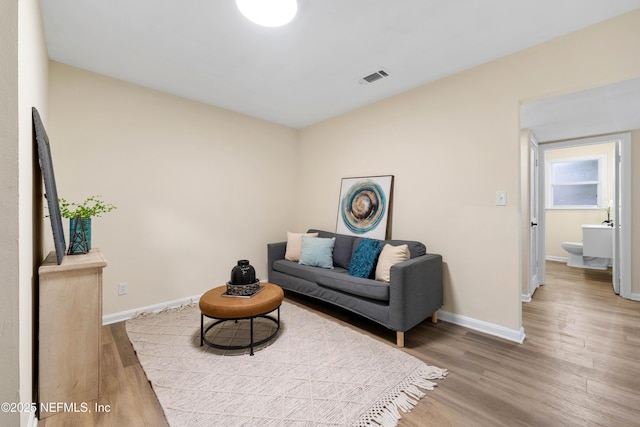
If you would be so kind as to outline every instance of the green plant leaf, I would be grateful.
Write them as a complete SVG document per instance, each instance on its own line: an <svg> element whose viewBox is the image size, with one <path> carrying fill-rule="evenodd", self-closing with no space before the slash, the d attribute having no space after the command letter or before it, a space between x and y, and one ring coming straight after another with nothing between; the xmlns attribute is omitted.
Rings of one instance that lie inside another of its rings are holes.
<svg viewBox="0 0 640 427"><path fill-rule="evenodd" d="M59 201L60 212L62 217L71 219L79 215L83 218L99 217L103 214L111 211L117 208L115 205L103 201L99 195L95 195L89 197L80 203L67 201L65 198L59 198L58 203Z"/></svg>

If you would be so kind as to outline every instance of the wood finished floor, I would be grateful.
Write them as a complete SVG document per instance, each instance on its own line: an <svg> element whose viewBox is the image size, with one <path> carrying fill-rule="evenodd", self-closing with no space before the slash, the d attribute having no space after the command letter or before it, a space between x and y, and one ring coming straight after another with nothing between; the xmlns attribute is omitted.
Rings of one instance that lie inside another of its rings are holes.
<svg viewBox="0 0 640 427"><path fill-rule="evenodd" d="M640 426L640 303L621 299L612 292L610 272L589 271L571 268L561 263L547 262L546 284L537 290L531 302L523 304L523 323L527 337L524 344L513 343L444 322L433 324L427 320L406 334L406 351L430 364L449 369L450 373L440 386L423 398L411 413L402 415L401 426ZM39 422L40 427L75 426L128 426L167 426L164 415L127 338L123 323L103 327L102 395L98 402L110 406L112 412L97 414L58 414ZM395 333L340 310L303 298L287 295L289 302L303 305L323 316L335 319L390 345L395 345Z"/></svg>

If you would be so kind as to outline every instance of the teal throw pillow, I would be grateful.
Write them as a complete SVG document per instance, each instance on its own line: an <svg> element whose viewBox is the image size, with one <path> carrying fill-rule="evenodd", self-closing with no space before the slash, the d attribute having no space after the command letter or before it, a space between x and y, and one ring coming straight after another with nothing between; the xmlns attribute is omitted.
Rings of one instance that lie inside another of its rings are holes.
<svg viewBox="0 0 640 427"><path fill-rule="evenodd" d="M333 251L335 242L335 238L322 238L302 236L301 256L300 254L299 264L303 265L314 266L330 269L334 269L333 262Z"/></svg>
<svg viewBox="0 0 640 427"><path fill-rule="evenodd" d="M363 278L373 278L376 262L384 244L380 240L366 239L362 239L358 244L351 259L349 269L349 273L351 276Z"/></svg>

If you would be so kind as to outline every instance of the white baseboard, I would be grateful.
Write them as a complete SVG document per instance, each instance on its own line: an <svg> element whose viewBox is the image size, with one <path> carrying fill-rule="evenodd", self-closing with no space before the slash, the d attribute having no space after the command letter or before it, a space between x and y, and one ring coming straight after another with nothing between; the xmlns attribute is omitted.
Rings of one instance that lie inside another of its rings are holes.
<svg viewBox="0 0 640 427"><path fill-rule="evenodd" d="M103 316L103 325L107 325L127 320L140 313L147 312L157 312L167 308L172 308L191 303L196 303L199 301L200 295L175 300L161 303L124 311Z"/></svg>
<svg viewBox="0 0 640 427"><path fill-rule="evenodd" d="M637 293L633 293L630 295L630 299L636 301L640 301L640 294Z"/></svg>
<svg viewBox="0 0 640 427"><path fill-rule="evenodd" d="M545 259L548 261L552 261L566 263L568 262L568 258L566 257L548 256L547 255ZM613 265L610 261L609 266L610 267L614 266Z"/></svg>
<svg viewBox="0 0 640 427"><path fill-rule="evenodd" d="M528 303L532 301L532 297L535 292L539 287L544 286L544 284L542 283L537 286L531 294L524 294L526 293L521 294L521 302L523 302Z"/></svg>
<svg viewBox="0 0 640 427"><path fill-rule="evenodd" d="M523 344L525 338L524 329L516 330L461 315L448 312L443 310L438 310L438 319L481 332ZM140 313L147 312L157 312L167 308L177 307L186 304L199 302L200 294L194 296L124 311L103 316L103 325L107 325L127 320ZM640 295L634 294L636 296L640 299Z"/></svg>
<svg viewBox="0 0 640 427"><path fill-rule="evenodd" d="M438 319L484 333L522 344L525 338L524 328L522 327L518 330L511 329L498 325L461 315L448 312L443 310L438 310Z"/></svg>
<svg viewBox="0 0 640 427"><path fill-rule="evenodd" d="M38 423L38 419L36 416L35 412L30 412L28 421L27 422L27 426L30 427L37 427Z"/></svg>
<svg viewBox="0 0 640 427"><path fill-rule="evenodd" d="M549 256L549 255L544 258L548 261L553 261L567 263L568 261L568 257Z"/></svg>

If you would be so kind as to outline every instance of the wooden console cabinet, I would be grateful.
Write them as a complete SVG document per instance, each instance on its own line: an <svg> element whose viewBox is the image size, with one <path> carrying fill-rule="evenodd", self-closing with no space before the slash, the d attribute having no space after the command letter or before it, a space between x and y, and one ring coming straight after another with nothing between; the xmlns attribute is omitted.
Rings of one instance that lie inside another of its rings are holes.
<svg viewBox="0 0 640 427"><path fill-rule="evenodd" d="M63 403L74 404L88 403L98 399L100 390L100 353L102 317L102 271L107 264L99 249L92 249L89 253L80 255L66 255L58 266L54 252L50 253L39 268L38 375L39 405L41 409L40 418L44 418L56 412L41 410L49 404Z"/></svg>

